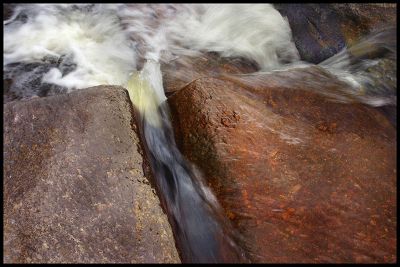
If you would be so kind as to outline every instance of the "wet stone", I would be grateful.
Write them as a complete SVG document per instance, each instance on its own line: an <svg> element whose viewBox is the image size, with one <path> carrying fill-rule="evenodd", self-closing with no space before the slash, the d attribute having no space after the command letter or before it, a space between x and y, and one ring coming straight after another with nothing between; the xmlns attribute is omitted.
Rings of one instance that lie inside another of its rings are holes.
<svg viewBox="0 0 400 267"><path fill-rule="evenodd" d="M374 31L388 26L392 27L396 25L396 4L357 3L325 4L276 4L274 5L281 14L288 19L292 32L293 38L302 60L314 63L319 63L337 53L347 46L348 47L355 43L362 37Z"/></svg>
<svg viewBox="0 0 400 267"><path fill-rule="evenodd" d="M358 262L363 263L396 262L396 130L383 114L376 109L359 104L343 104L330 102L316 93L298 88L291 90L285 81L292 76L290 72L285 72L286 80L278 81L278 77L272 78L264 86L246 87L234 82L213 78L204 78L196 80L169 98L177 144L184 155L201 169L208 184L216 195L226 214L241 235L240 245L246 250L252 262L261 263L339 263ZM290 80L292 84L301 87L302 83Z"/></svg>

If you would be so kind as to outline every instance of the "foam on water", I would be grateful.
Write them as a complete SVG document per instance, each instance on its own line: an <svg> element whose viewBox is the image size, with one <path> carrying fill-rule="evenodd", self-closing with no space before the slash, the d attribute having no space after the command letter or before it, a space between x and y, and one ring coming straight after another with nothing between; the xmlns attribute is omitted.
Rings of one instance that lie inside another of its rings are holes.
<svg viewBox="0 0 400 267"><path fill-rule="evenodd" d="M59 58L63 56L69 56L76 65L76 69L64 76L59 68L53 68L44 74L42 81L71 89L80 88L102 84L123 84L131 71L135 69L136 65L135 53L131 44L122 30L118 18L111 10L95 6L90 13L84 12L84 7L76 9L63 5L58 6L48 5L27 5L20 8L19 12L26 15L28 19L25 23L18 21L4 25L4 65L16 62L40 62L47 57Z"/></svg>
<svg viewBox="0 0 400 267"><path fill-rule="evenodd" d="M56 61L67 58L75 64L75 69L66 74L57 65L40 74L43 83L53 84L72 90L103 84L126 85L130 73L141 67L145 59L168 61L180 55L197 55L201 52L214 51L225 57L237 56L251 59L258 63L261 69L267 70L278 67L283 62L291 62L299 59L297 51L291 39L291 32L287 21L270 4L258 5L179 5L101 4L97 5L83 4L79 5L57 4L31 4L18 6L10 19L4 22L4 57L3 68L6 72L12 70L12 63L24 63L42 62L47 58L52 58Z"/></svg>
<svg viewBox="0 0 400 267"><path fill-rule="evenodd" d="M168 4L28 4L17 6L11 18L4 22L4 78L12 81L11 89L18 98L27 98L38 95L45 95L50 88L57 92L79 89L102 84L126 85L130 74L134 71L142 68L146 59L167 63L183 55L199 56L204 52L216 52L223 57L241 57L257 63L260 72L254 74L308 67L312 64L300 61L298 52L292 40L289 24L271 4L212 4L190 5ZM374 106L396 104L396 97L391 95L393 85L373 80L365 70L381 61L375 59L371 60L353 54L365 55L371 52L371 45L377 50L384 48L396 54L394 31L390 31L376 34L352 47L348 48L319 64L323 68L348 85L348 92L353 98L337 97L336 101L347 102L357 101ZM166 100L161 85L153 85L160 100Z"/></svg>
<svg viewBox="0 0 400 267"><path fill-rule="evenodd" d="M297 84L303 88L309 87L322 91L327 81L336 88L345 88L342 84L348 85L351 98L372 105L385 105L388 101L378 96L362 96L359 92L365 84L374 85L365 74L365 69L374 61L362 61L363 51L355 60L350 55L360 47L344 51L315 67L300 61L299 55L293 42L288 22L270 4L254 5L200 5L86 4L75 5L65 4L18 5L10 19L4 22L4 46L3 79L12 79L12 89L19 98L27 98L41 94L50 85L70 90L105 84L125 86L137 111L141 133L161 197L167 210L184 262L247 262L244 252L235 244L231 228L211 191L202 182L201 175L181 155L175 144L163 87L160 62L167 63L182 55L197 56L205 52L216 52L223 57L242 57L257 63L260 72L247 76L229 77L255 84L264 84L275 77L282 84L289 83L288 89ZM347 94L327 91L323 93L343 102L348 102ZM294 143L302 141L283 134L284 139ZM264 76L275 71L276 76ZM290 73L283 70L295 70Z"/></svg>
<svg viewBox="0 0 400 267"><path fill-rule="evenodd" d="M219 52L222 57L243 57L253 60L258 63L261 69L265 70L277 68L283 63L291 62L299 60L299 54L292 40L291 31L288 23L272 5L268 4L261 5L247 4L225 5L221 4L215 5L199 6L191 12L182 13L175 20L171 20L168 25L172 34L172 39L186 47L200 51L210 51Z"/></svg>

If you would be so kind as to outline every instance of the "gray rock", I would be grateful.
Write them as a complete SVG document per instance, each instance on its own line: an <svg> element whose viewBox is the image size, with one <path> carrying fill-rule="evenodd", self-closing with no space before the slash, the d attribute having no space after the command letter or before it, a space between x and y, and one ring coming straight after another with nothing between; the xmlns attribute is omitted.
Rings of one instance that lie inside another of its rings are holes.
<svg viewBox="0 0 400 267"><path fill-rule="evenodd" d="M302 60L314 63L319 63L341 51L344 47L348 47L354 44L361 38L379 29L387 27L395 27L396 23L396 4L385 4L361 3L351 4L347 3L337 4L324 4L311 3L309 4L276 4L274 5L281 14L288 19L292 32L293 38Z"/></svg>
<svg viewBox="0 0 400 267"><path fill-rule="evenodd" d="M168 220L161 207L157 196L143 172L144 160L142 156L134 119L127 93L122 87L100 86L63 95L34 99L27 101L11 102L4 105L4 197L4 240L4 262L11 263L153 263L180 262Z"/></svg>

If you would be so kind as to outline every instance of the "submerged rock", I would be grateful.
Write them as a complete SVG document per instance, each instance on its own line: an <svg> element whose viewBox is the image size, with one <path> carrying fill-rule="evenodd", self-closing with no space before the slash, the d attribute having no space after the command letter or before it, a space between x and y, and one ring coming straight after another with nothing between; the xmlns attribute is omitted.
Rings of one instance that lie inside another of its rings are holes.
<svg viewBox="0 0 400 267"><path fill-rule="evenodd" d="M244 58L222 58L218 56L218 53L205 53L198 57L182 56L161 65L163 78L163 83L166 94L168 96L181 89L192 81L203 77L218 76L222 74L236 74L251 73L257 71L258 67L256 63Z"/></svg>
<svg viewBox="0 0 400 267"><path fill-rule="evenodd" d="M160 206L159 200L143 172L144 162L127 92L120 87L100 86L63 95L9 103L4 105L4 216L4 262L13 263L152 263L180 262L169 223Z"/></svg>
<svg viewBox="0 0 400 267"><path fill-rule="evenodd" d="M262 87L242 86L234 82L213 78L203 78L195 81L169 98L177 142L183 154L203 171L208 183L224 208L226 214L241 234L241 244L249 254L253 262L281 263L352 262L396 262L396 131L383 115L375 109L359 104L342 104L329 102L315 92L285 88L282 84L297 84L292 81L280 83L276 80Z"/></svg>
<svg viewBox="0 0 400 267"><path fill-rule="evenodd" d="M318 63L334 55L347 46L351 46L362 37L374 31L388 26L392 27L396 27L396 4L347 4L276 4L275 7L282 15L287 18L291 28L294 41L302 59L312 63Z"/></svg>

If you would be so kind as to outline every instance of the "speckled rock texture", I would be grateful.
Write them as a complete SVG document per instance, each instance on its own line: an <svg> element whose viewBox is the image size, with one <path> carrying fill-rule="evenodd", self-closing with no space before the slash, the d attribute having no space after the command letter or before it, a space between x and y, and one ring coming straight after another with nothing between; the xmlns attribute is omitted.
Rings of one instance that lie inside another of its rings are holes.
<svg viewBox="0 0 400 267"><path fill-rule="evenodd" d="M143 172L143 158L127 92L122 87L100 86L67 94L4 104L4 163L3 190L4 214L3 220L4 232L4 262L9 263L176 263L180 262L168 220L161 207L157 196Z"/></svg>
<svg viewBox="0 0 400 267"><path fill-rule="evenodd" d="M319 63L337 53L345 47L350 46L356 42L362 37L372 32L385 27L396 27L396 4L359 3L313 4L274 4L275 8L285 17L287 17L289 23L292 31L293 39L300 54L302 60L314 63Z"/></svg>
<svg viewBox="0 0 400 267"><path fill-rule="evenodd" d="M245 87L233 82L214 78L201 78L190 84L169 98L177 143L184 155L202 170L209 185L215 193L225 212L242 236L241 244L249 254L252 262L281 263L340 263L357 262L361 263L396 262L396 129L378 110L358 104L343 104L328 102L325 98L310 91L294 90L278 86L277 80L262 87Z"/></svg>

